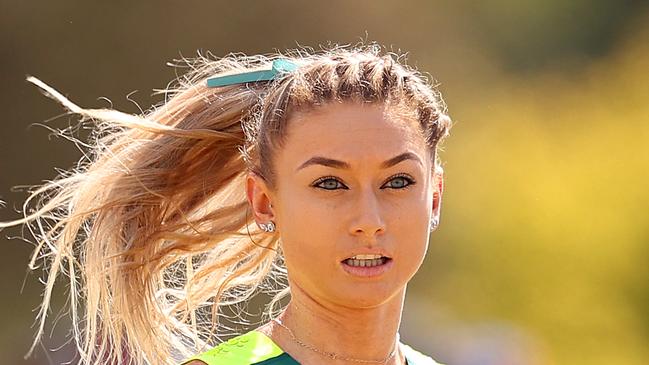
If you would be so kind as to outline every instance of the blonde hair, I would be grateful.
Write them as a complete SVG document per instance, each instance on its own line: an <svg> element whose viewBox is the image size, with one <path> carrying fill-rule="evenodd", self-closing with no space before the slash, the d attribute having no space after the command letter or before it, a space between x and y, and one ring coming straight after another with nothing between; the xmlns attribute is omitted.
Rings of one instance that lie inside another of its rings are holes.
<svg viewBox="0 0 649 365"><path fill-rule="evenodd" d="M222 308L243 304L259 291L274 295L266 310L270 317L282 298L289 294L278 235L257 230L244 190L244 178L249 170L264 178L271 189L276 185L273 164L274 151L282 147L291 113L313 109L334 102L388 103L408 111L418 120L436 166L439 141L446 137L452 124L441 96L427 77L403 63L400 56L374 45L338 46L316 52L303 49L267 55L248 56L234 53L214 60L204 56L182 60L190 71L163 90L165 102L137 116L110 109L83 109L34 77L27 78L72 112L95 124L88 142L82 143L86 152L75 168L62 172L54 180L32 188L23 206L24 218L0 223L1 228L25 223L37 242L29 267L35 269L37 259L43 259L49 270L38 317L40 326L30 353L42 335L52 292L58 273L68 276L74 337L82 364L172 364L210 346L214 335L218 341L229 329L217 327L227 317ZM266 66L279 57L298 63L298 69L275 80L208 88L206 78Z"/></svg>

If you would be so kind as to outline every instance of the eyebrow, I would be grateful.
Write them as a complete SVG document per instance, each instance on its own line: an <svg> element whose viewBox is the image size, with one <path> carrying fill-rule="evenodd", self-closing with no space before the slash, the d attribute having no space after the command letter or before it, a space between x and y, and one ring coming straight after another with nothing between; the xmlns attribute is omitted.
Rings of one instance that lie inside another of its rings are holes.
<svg viewBox="0 0 649 365"><path fill-rule="evenodd" d="M298 171L311 165L321 165L341 169L351 169L351 165L346 162L338 160L320 156L314 156L300 165L295 171ZM381 163L380 168L385 169L395 165L405 160L413 160L417 162L423 166L422 162L417 155L411 152L405 152L387 160Z"/></svg>

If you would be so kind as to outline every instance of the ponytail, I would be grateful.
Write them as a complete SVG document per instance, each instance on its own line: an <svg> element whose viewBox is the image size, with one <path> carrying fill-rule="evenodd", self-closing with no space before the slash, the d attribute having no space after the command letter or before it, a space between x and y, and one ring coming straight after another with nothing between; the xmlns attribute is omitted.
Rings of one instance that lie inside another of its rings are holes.
<svg viewBox="0 0 649 365"><path fill-rule="evenodd" d="M104 109L83 109L33 76L27 79L69 110L81 116L80 123L93 122L94 126L87 152L74 170L62 172L55 180L33 188L23 207L24 218L0 223L0 228L26 223L37 242L29 266L33 271L39 258L50 268L38 317L40 325L29 356L42 335L55 281L60 272L69 277L71 310L76 344L83 364L125 363L144 364L173 364L207 348L219 322L220 307L245 302L265 280L276 281L283 273L277 263L277 238L251 228L243 186L247 166L242 153L248 147L242 123L256 111L263 86L208 89L200 79L242 65L225 59L194 70L175 90L165 90L174 94L163 106L140 116Z"/></svg>

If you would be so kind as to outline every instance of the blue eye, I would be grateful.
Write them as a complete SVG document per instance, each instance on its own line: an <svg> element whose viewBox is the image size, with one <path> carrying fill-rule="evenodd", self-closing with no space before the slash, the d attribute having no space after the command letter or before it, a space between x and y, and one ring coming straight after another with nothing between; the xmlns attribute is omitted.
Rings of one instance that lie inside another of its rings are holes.
<svg viewBox="0 0 649 365"><path fill-rule="evenodd" d="M326 176L319 179L311 186L322 188L325 190L337 190L336 187L340 186L344 186L339 180L334 177L330 176ZM346 186L344 189L348 189ZM325 183L324 185L323 187L323 183Z"/></svg>
<svg viewBox="0 0 649 365"><path fill-rule="evenodd" d="M395 184L398 186L393 185L392 189L404 189L410 187L410 186L415 184L415 180L411 178L404 174L399 174L394 176L387 182L396 181L401 181L403 182L399 184Z"/></svg>

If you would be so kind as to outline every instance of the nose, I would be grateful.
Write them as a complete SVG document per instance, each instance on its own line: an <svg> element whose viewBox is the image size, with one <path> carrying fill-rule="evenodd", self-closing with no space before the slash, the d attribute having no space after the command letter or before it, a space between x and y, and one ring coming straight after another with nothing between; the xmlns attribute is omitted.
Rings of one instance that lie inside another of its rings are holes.
<svg viewBox="0 0 649 365"><path fill-rule="evenodd" d="M385 233L385 223L382 217L381 210L381 205L375 194L371 189L366 189L369 191L365 191L357 195L353 210L355 213L355 218L350 226L351 234L355 236L363 236L370 239L374 238L375 235Z"/></svg>

